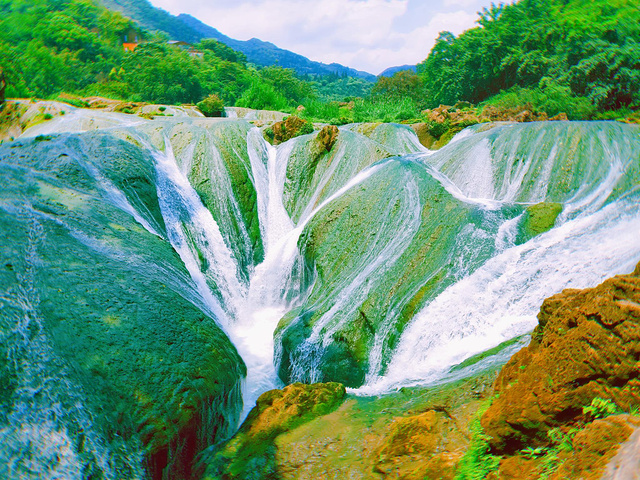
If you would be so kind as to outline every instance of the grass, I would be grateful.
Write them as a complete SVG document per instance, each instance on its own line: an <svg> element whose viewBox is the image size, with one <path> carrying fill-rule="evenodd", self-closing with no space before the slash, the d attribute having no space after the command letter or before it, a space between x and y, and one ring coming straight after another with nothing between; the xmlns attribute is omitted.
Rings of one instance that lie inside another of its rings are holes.
<svg viewBox="0 0 640 480"><path fill-rule="evenodd" d="M492 400L489 400L479 408L470 424L471 441L468 449L462 458L458 465L458 469L455 480L482 480L486 478L489 473L498 469L499 465L499 457L491 454L488 439L489 437L485 434L480 422L482 416L490 406Z"/></svg>
<svg viewBox="0 0 640 480"><path fill-rule="evenodd" d="M409 98L395 99L371 97L366 99L356 99L351 102L331 102L325 103L317 101L312 101L305 104L305 110L298 115L310 121L340 125L351 123L379 122L388 123L401 122L411 120L423 121L420 109L416 102Z"/></svg>

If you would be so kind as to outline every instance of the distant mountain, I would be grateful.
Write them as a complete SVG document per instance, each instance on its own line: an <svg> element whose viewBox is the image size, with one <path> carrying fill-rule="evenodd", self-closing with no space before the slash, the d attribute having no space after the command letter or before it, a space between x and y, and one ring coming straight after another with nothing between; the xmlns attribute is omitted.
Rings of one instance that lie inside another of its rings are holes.
<svg viewBox="0 0 640 480"><path fill-rule="evenodd" d="M303 56L287 50L282 49L271 43L254 38L247 41L241 41L230 38L188 14L182 14L176 17L193 30L198 32L204 38L214 38L234 49L242 52L246 55L249 62L265 66L276 65L286 68L290 68L303 75L308 74L325 75L334 74L362 78L375 82L376 76L369 73L357 70L335 63L329 64L313 61Z"/></svg>
<svg viewBox="0 0 640 480"><path fill-rule="evenodd" d="M146 29L152 31L160 31L166 33L172 40L181 40L190 43L197 43L203 36L186 25L176 17L165 11L152 5L146 0L98 0L106 9L118 11L130 18Z"/></svg>
<svg viewBox="0 0 640 480"><path fill-rule="evenodd" d="M416 72L417 70L417 66L415 65L404 65L402 66L397 66L388 68L378 75L378 77L390 77L397 73L401 71L411 71Z"/></svg>
<svg viewBox="0 0 640 480"><path fill-rule="evenodd" d="M261 66L277 65L286 68L291 68L301 75L328 75L333 74L361 78L374 82L376 78L375 75L347 67L336 63L328 64L313 61L303 56L287 50L282 49L271 43L254 38L247 41L235 40L223 34L216 29L205 24L190 15L182 14L176 17L165 11L150 4L148 0L99 0L106 8L119 11L134 20L148 30L165 32L172 40L180 40L190 43L196 43L204 38L213 38L246 55L249 62Z"/></svg>

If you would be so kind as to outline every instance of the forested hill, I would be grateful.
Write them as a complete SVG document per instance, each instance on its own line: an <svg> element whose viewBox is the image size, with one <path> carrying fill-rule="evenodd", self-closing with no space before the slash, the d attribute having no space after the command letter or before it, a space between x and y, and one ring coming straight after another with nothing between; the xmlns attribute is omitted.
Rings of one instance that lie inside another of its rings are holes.
<svg viewBox="0 0 640 480"><path fill-rule="evenodd" d="M0 64L6 75L7 84L6 97L54 98L63 93L87 97L96 95L125 100L172 104L181 103L196 103L211 94L218 95L225 104L257 108L290 109L315 96L311 84L296 78L293 71L276 67L266 67L258 71L248 66L244 55L213 39L204 40L196 45L200 53L196 55L167 43L165 39L153 35L118 12L109 10L88 0L4 0L0 5ZM139 44L133 52L123 50L124 36L138 37Z"/></svg>
<svg viewBox="0 0 640 480"><path fill-rule="evenodd" d="M380 77L391 77L397 73L404 71L417 72L417 65L403 65L399 66L390 67L386 69L377 76Z"/></svg>
<svg viewBox="0 0 640 480"><path fill-rule="evenodd" d="M477 103L497 94L514 93L521 102L530 100L534 103L555 102L552 109L575 108L577 116L583 116L590 107L600 111L640 107L640 0L523 0L510 5L494 5L480 13L479 26L456 37L448 32L442 32L427 59L419 65L419 73L424 85L421 96L427 99L429 106L454 103L461 100Z"/></svg>
<svg viewBox="0 0 640 480"><path fill-rule="evenodd" d="M202 38L213 38L246 55L249 62L264 66L277 65L284 68L290 68L302 75L327 75L334 74L359 78L375 81L375 76L369 73L357 70L335 63L327 64L313 61L303 56L287 50L282 49L271 43L254 38L247 41L236 40L226 36L217 30L186 14L181 14L177 18L202 35ZM147 1L145 0L128 0L132 1Z"/></svg>
<svg viewBox="0 0 640 480"><path fill-rule="evenodd" d="M172 40L180 40L190 43L195 43L205 38L213 38L246 55L249 62L259 66L270 66L275 65L285 68L290 68L300 75L327 75L336 74L340 76L349 76L374 81L376 77L369 73L357 70L335 63L329 65L311 60L303 56L287 50L282 49L271 43L254 38L247 41L242 41L231 38L223 34L216 29L203 23L190 15L182 14L176 17L165 11L150 4L148 0L98 0L106 7L111 10L116 10L131 18L150 31L160 31L166 33Z"/></svg>

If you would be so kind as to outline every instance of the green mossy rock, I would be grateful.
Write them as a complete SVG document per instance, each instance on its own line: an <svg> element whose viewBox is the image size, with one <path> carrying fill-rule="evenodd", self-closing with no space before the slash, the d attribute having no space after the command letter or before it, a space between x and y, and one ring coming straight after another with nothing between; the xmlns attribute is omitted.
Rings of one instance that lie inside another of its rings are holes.
<svg viewBox="0 0 640 480"><path fill-rule="evenodd" d="M325 136L330 133L321 131L317 135L294 140L288 162L283 197L283 203L293 221L297 223L304 215L311 214L310 210L316 207L342 187L361 170L392 155L379 144L355 132L341 131L328 150Z"/></svg>
<svg viewBox="0 0 640 480"><path fill-rule="evenodd" d="M231 432L241 404L239 380L246 374L243 362L216 322L195 306L199 301L184 265L167 240L155 190L153 162L149 154L133 145L104 134L63 135L16 142L0 147L0 228L6 238L0 245L0 369L0 417L3 446L15 455L29 456L34 464L63 478L94 477L190 479L196 453ZM125 208L124 198L139 212L148 227L139 224ZM23 422L34 429L17 431ZM27 474L46 476L44 471Z"/></svg>
<svg viewBox="0 0 640 480"><path fill-rule="evenodd" d="M278 145L296 137L313 133L314 129L312 123L296 116L289 116L282 121L274 123L269 129L265 130L265 139L274 145Z"/></svg>
<svg viewBox="0 0 640 480"><path fill-rule="evenodd" d="M4 102L5 98L5 94L6 82L4 73L2 68L0 66L0 107Z"/></svg>
<svg viewBox="0 0 640 480"><path fill-rule="evenodd" d="M561 204L552 202L541 202L527 207L522 222L520 232L516 241L517 244L523 243L540 234L549 231L555 224L557 218L564 208Z"/></svg>
<svg viewBox="0 0 640 480"><path fill-rule="evenodd" d="M227 243L233 251L239 264L241 274L247 282L250 270L264 259L264 250L262 242L257 205L257 196L252 176L251 165L247 145L247 137L252 127L247 121L229 120L213 121L196 119L173 122L163 122L161 126L149 125L140 129L152 139L155 148L165 150L165 138L169 140L178 164L218 225Z"/></svg>

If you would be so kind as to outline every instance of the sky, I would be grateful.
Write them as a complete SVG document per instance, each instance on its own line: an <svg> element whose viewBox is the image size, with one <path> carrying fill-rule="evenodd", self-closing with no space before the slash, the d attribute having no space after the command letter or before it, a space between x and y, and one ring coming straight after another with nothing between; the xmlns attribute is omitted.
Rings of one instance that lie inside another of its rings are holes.
<svg viewBox="0 0 640 480"><path fill-rule="evenodd" d="M490 4L490 0L150 0L153 5L164 9L175 15L186 12L230 37L240 40L247 40L253 37L273 43L279 47L301 54L313 60L328 63L334 62L371 73L378 74L388 67L418 63L426 58L440 31L447 30L457 35L475 24L478 11Z"/></svg>

